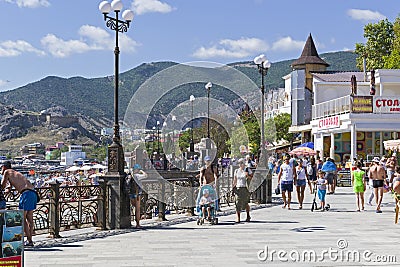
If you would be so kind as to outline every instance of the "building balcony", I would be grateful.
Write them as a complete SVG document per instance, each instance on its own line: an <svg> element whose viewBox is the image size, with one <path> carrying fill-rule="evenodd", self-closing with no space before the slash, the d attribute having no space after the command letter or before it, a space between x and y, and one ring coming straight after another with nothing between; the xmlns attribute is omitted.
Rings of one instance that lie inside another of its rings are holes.
<svg viewBox="0 0 400 267"><path fill-rule="evenodd" d="M330 116L338 115L346 113L350 113L351 109L351 96L349 95L347 96L346 96L327 101L316 104L312 106L312 118L313 120Z"/></svg>
<svg viewBox="0 0 400 267"><path fill-rule="evenodd" d="M359 95L355 96L348 95L348 96L341 97L317 104L312 106L312 118L313 120L321 118L343 114L348 113L356 113L391 114L400 114L400 96L397 95L393 96L372 96L368 95L362 96Z"/></svg>

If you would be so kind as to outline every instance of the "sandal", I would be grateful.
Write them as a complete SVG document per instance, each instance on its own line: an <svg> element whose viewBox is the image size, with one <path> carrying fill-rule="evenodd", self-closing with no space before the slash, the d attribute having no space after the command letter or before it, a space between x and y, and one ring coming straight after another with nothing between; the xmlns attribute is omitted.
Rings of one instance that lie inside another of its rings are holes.
<svg viewBox="0 0 400 267"><path fill-rule="evenodd" d="M250 222L251 218L252 217L247 217L246 220L246 222Z"/></svg>
<svg viewBox="0 0 400 267"><path fill-rule="evenodd" d="M30 241L25 241L24 244L25 247L33 247L34 245L34 243L32 241L28 242Z"/></svg>

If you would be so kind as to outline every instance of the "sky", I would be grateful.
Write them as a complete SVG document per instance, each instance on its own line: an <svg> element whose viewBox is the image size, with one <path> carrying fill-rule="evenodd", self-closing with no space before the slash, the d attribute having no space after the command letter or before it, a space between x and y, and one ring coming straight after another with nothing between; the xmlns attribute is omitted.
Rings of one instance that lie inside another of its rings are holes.
<svg viewBox="0 0 400 267"><path fill-rule="evenodd" d="M364 42L363 29L367 23L374 23L386 18L393 23L400 12L397 0L337 0L333 1L307 0L301 1L291 0L123 0L124 9L131 9L135 14L127 33L119 34L120 60L120 72L126 71L145 63L161 61L172 61L180 63L199 61L209 61L223 64L250 60L262 53L272 62L298 58L308 35L312 34L319 53L348 50L354 50L355 43ZM48 76L57 76L66 78L78 76L89 78L103 77L113 75L114 65L115 32L106 27L106 23L98 8L101 1L89 0L0 0L0 22L2 26L0 38L0 91L11 90L42 79Z"/></svg>

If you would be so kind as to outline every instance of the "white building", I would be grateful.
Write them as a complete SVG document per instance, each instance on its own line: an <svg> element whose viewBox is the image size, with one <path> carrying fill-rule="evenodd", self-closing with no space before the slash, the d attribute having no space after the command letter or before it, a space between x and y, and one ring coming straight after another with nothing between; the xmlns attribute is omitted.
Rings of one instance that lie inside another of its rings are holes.
<svg viewBox="0 0 400 267"><path fill-rule="evenodd" d="M285 88L291 86L291 97L292 125L288 131L302 133L302 142L314 141L314 149L320 152L319 157L331 157L337 162L345 162L354 158L365 159L367 155L372 154L384 155L383 141L399 138L400 128L400 70L388 70L380 69L376 70L374 75L375 85L371 80L371 73L329 71L325 70L329 64L320 59L310 34L303 50L301 57L292 63L293 71L285 78ZM374 95L370 94L371 83L376 90Z"/></svg>
<svg viewBox="0 0 400 267"><path fill-rule="evenodd" d="M73 165L75 160L80 159L78 158L85 159L86 157L86 153L82 151L82 146L80 145L70 145L69 147L69 151L67 152L62 152L61 155L61 160L60 165L66 166L70 166Z"/></svg>
<svg viewBox="0 0 400 267"><path fill-rule="evenodd" d="M377 69L375 73L375 85L376 91L375 95L370 95L370 86L371 74L368 73L367 81L363 82L364 74L360 72L326 73L314 73L313 87L314 97L311 126L312 132L314 137L315 149L339 162L347 161L356 157L365 159L367 154L375 154L384 155L383 141L398 138L400 130L400 70L389 70ZM357 81L357 93L352 96L351 78L354 74Z"/></svg>

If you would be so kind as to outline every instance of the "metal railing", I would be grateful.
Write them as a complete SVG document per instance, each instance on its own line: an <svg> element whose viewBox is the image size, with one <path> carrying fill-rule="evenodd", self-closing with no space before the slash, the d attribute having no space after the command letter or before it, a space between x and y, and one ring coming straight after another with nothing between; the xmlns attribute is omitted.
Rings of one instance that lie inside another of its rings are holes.
<svg viewBox="0 0 400 267"><path fill-rule="evenodd" d="M47 187L35 188L41 198L33 214L34 222L35 234L49 233L53 237L60 237L60 232L74 228L80 228L96 226L100 229L106 229L107 218L108 214L108 202L110 195L110 186L104 181L99 181L99 185L75 186L62 186L58 183L51 184ZM144 193L141 197L141 209L140 213L148 218L155 216L165 220L165 214L169 211L187 210L189 214L194 215L194 210L199 189L199 182L196 176L199 172L193 172L180 178L156 179L148 179L142 181L143 189ZM220 205L224 204L230 206L234 201L234 197L232 193L233 169L219 167L219 177L216 184ZM8 209L18 209L18 204L20 197L20 193L13 189L5 193ZM253 201L260 202L262 197L261 186L252 190ZM132 213L132 222L134 219L134 213Z"/></svg>
<svg viewBox="0 0 400 267"><path fill-rule="evenodd" d="M320 103L317 104L312 106L312 119L317 119L329 116L337 115L341 114L348 113L351 111L351 96L349 95L347 96L346 96L327 101Z"/></svg>
<svg viewBox="0 0 400 267"><path fill-rule="evenodd" d="M99 219L97 215L99 207L104 207L106 198L106 186L104 182L100 185L80 186L70 186L62 187L57 182L47 187L35 188L41 199L33 213L35 230L36 234L41 233L48 233L54 237L59 237L60 231L69 229L72 227L78 228L96 225L103 227L105 222ZM18 209L18 202L21 195L14 189L5 194L9 209Z"/></svg>

